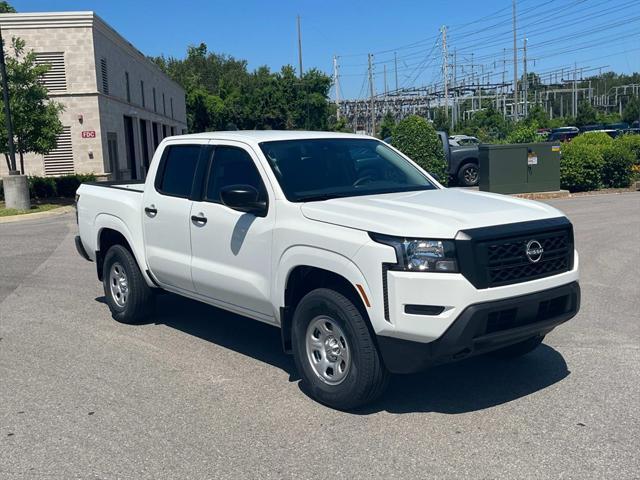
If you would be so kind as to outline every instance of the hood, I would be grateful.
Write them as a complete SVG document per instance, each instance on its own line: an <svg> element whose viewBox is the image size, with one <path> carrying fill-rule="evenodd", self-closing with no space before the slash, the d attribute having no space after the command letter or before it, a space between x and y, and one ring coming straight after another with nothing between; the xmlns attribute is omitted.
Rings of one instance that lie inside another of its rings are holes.
<svg viewBox="0 0 640 480"><path fill-rule="evenodd" d="M340 198L303 204L301 208L303 215L309 219L366 231L397 236L412 237L453 238L459 230L565 216L559 210L541 203L503 195L452 188L444 189Z"/></svg>

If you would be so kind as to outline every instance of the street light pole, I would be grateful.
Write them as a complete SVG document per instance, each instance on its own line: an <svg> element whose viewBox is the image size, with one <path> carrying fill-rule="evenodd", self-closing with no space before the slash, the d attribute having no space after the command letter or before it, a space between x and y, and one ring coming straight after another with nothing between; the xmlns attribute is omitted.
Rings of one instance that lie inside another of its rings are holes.
<svg viewBox="0 0 640 480"><path fill-rule="evenodd" d="M9 94L5 60L3 39L2 38L2 31L0 27L0 71L3 93L4 108L7 132L10 163L10 175L19 173L17 171L15 155L15 148L13 136L13 130L9 100Z"/></svg>

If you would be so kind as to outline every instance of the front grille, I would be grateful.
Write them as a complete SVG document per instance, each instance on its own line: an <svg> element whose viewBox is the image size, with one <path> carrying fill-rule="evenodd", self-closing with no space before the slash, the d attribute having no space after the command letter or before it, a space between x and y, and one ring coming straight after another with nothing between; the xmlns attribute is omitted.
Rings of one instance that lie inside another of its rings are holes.
<svg viewBox="0 0 640 480"><path fill-rule="evenodd" d="M480 228L461 231L456 240L456 248L461 272L475 287L480 289L501 286L529 281L570 271L573 267L573 252L574 246L572 225L566 218L561 217L551 219ZM539 259L533 254L531 260L527 254L527 245L532 241L532 252L537 246L536 241L543 250Z"/></svg>
<svg viewBox="0 0 640 480"><path fill-rule="evenodd" d="M569 266L569 257L572 252L568 230L558 232L546 233L538 235L534 234L518 238L493 242L487 245L488 262L487 269L489 286L497 286L521 282L552 275L567 271ZM527 243L532 240L537 240L543 248L542 258L534 264L526 255Z"/></svg>

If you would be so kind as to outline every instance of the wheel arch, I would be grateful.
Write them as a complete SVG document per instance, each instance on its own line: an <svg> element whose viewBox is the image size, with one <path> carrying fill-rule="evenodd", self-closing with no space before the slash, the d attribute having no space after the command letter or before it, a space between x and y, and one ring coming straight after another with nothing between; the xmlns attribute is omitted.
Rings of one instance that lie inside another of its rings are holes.
<svg viewBox="0 0 640 480"><path fill-rule="evenodd" d="M340 254L310 247L295 247L285 253L280 263L279 276L276 283L277 301L279 312L283 347L286 352L291 352L291 322L296 305L309 292L317 288L330 288L341 293L354 302L373 333L373 329L369 315L371 292L364 276L353 262Z"/></svg>

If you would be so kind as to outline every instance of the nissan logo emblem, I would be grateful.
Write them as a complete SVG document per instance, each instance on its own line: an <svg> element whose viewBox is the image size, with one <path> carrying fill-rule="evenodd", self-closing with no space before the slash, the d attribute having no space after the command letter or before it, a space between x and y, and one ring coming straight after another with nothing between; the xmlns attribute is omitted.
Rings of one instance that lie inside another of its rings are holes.
<svg viewBox="0 0 640 480"><path fill-rule="evenodd" d="M544 250L541 244L536 240L530 240L526 245L525 253L528 259L531 263L536 263L541 260Z"/></svg>

